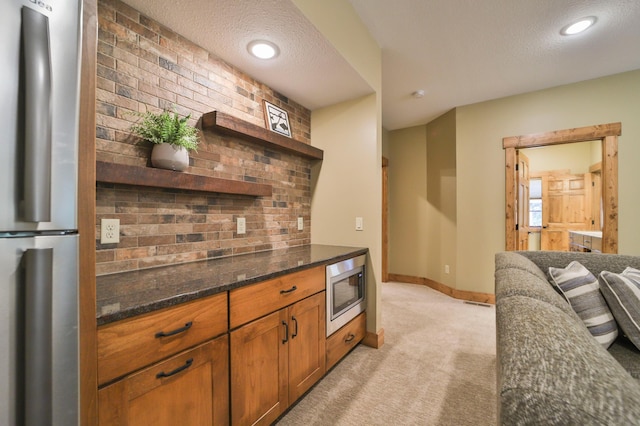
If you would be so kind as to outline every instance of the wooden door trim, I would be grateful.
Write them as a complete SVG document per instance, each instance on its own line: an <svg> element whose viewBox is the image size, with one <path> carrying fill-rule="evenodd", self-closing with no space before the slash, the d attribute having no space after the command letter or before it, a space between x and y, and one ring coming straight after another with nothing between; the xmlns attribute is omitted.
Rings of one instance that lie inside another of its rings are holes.
<svg viewBox="0 0 640 426"><path fill-rule="evenodd" d="M382 157L382 266L382 282L389 282L388 263L388 190L388 171L389 161L386 157Z"/></svg>
<svg viewBox="0 0 640 426"><path fill-rule="evenodd" d="M505 249L509 252L517 249L518 235L515 229L516 219L516 163L516 150L519 149L598 140L602 142L602 158L603 214L604 212L602 251L606 253L617 253L618 247L618 138L621 134L621 122L613 123L525 135L507 137L503 138L503 148L505 152Z"/></svg>
<svg viewBox="0 0 640 426"><path fill-rule="evenodd" d="M80 424L88 426L97 424L98 411L97 364L96 282L95 217L96 191L95 180L95 149L96 121L95 106L98 15L96 0L83 0L82 57L80 75L81 82L80 89L79 138L78 165L78 203L77 207L79 239L79 345L80 356L79 360Z"/></svg>

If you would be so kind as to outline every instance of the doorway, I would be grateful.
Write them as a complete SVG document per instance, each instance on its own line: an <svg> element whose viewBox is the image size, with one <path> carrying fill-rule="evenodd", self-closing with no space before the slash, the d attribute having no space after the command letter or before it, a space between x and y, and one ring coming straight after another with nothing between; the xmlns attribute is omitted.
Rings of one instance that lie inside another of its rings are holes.
<svg viewBox="0 0 640 426"><path fill-rule="evenodd" d="M505 152L505 245L507 251L522 249L522 236L519 230L518 218L522 213L523 199L518 200L519 194L523 189L520 184L518 150L528 148L600 140L602 145L601 177L602 195L602 251L606 253L618 253L618 161L617 157L618 145L618 137L621 133L621 123L606 124L542 133L509 137L503 138L503 148Z"/></svg>
<svg viewBox="0 0 640 426"><path fill-rule="evenodd" d="M530 200L523 197L522 191L518 192L518 207L523 199L524 219L531 221L523 228L519 207L517 222L519 226L520 240L528 240L528 244L518 250L568 251L570 247L569 231L584 231L595 232L593 236L602 231L600 210L601 206L601 182L599 178L601 162L601 140L558 145L521 149L517 150L519 171L518 178L522 176L523 162L519 157L526 155L527 179L518 182L519 186L529 187Z"/></svg>

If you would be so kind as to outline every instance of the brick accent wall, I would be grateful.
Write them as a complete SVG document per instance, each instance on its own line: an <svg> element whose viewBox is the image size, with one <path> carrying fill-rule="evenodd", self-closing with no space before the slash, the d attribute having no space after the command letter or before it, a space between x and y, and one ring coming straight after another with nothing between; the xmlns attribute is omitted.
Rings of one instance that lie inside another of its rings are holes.
<svg viewBox="0 0 640 426"><path fill-rule="evenodd" d="M189 173L269 184L273 186L273 197L255 197L97 183L96 220L97 275L113 273L310 243L310 185L311 161L292 154L272 151L245 141L207 131L203 133L197 153L191 153ZM149 165L151 145L130 135L129 128L137 118L131 112L174 110L183 115L191 114L192 124L196 125L203 113L216 110L264 127L263 99L288 111L294 139L310 144L310 111L266 86L179 35L117 0L99 0L99 20L97 80L97 160L142 166ZM100 245L99 228L101 218L118 218L121 224L120 244ZM245 235L235 234L237 217L246 218L247 231ZM297 231L298 216L304 217L304 231Z"/></svg>

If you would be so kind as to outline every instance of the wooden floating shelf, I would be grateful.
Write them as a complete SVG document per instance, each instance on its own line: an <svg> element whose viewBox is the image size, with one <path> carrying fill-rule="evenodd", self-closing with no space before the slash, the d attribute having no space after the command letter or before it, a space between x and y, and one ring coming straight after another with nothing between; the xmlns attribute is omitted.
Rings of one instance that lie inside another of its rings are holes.
<svg viewBox="0 0 640 426"><path fill-rule="evenodd" d="M100 182L175 189L205 192L246 195L251 196L272 196L272 185L224 179L148 167L143 167L98 161L96 161L96 180Z"/></svg>
<svg viewBox="0 0 640 426"><path fill-rule="evenodd" d="M252 142L259 144L270 149L284 151L296 154L310 159L323 160L323 151L310 145L273 132L268 129L258 126L218 111L206 113L202 116L202 130L209 130L237 137Z"/></svg>

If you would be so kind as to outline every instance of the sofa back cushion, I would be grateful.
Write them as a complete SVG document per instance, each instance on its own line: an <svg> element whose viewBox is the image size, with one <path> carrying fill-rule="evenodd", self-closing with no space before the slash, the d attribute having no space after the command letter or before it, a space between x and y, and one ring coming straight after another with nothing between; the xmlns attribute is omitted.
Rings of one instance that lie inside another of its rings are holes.
<svg viewBox="0 0 640 426"><path fill-rule="evenodd" d="M583 325L575 321L563 311L548 303L523 296L514 296L497 300L496 311L497 326L499 414L502 424L600 424L604 425L623 424L637 424L640 420L640 385L602 346L597 343Z"/></svg>
<svg viewBox="0 0 640 426"><path fill-rule="evenodd" d="M617 254L591 253L548 251L521 251L517 253L531 260L543 271L548 271L549 267L558 267L563 268L573 261L578 261L590 271L594 276L598 277L601 272L606 270L616 273L620 273L627 267L632 267L640 270L640 256L621 255Z"/></svg>

